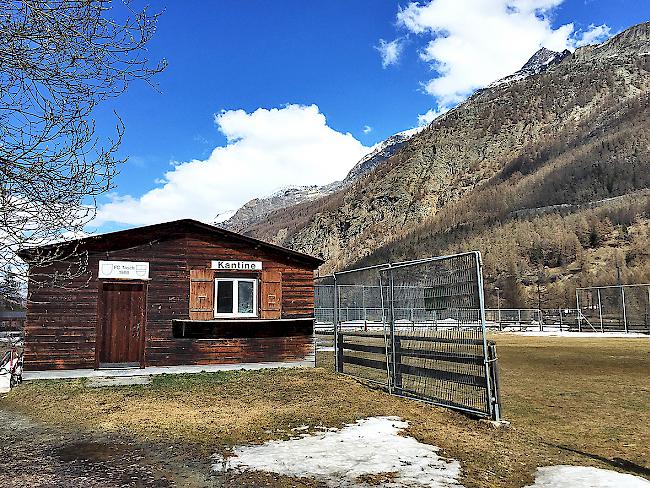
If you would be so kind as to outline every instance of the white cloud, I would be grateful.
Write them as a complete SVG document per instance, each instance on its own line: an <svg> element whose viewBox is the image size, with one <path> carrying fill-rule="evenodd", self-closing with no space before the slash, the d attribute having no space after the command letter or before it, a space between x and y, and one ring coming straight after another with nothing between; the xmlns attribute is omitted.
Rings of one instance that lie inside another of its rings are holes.
<svg viewBox="0 0 650 488"><path fill-rule="evenodd" d="M597 44L602 42L607 39L611 36L611 28L605 24L596 26L592 23L587 30L580 33L580 35L575 37L575 47L581 47L586 45Z"/></svg>
<svg viewBox="0 0 650 488"><path fill-rule="evenodd" d="M441 106L452 106L463 100L469 93L519 69L533 53L543 46L558 51L575 47L581 42L596 39L608 32L607 26L593 27L578 40L574 39L574 25L570 23L553 28L550 18L553 12L564 0L433 0L423 3L411 3L397 13L398 24L409 32L431 38L420 52L420 58L431 65L437 76L423 83L426 92L436 97Z"/></svg>
<svg viewBox="0 0 650 488"><path fill-rule="evenodd" d="M223 111L214 117L218 127L227 139L227 145L215 148L207 159L179 163L166 173L160 185L140 196L112 194L109 202L100 206L94 224L101 225L107 222L140 225L183 218L193 218L211 222L218 214L238 207L252 198L266 195L280 187L291 185L325 184L342 178L357 161L370 150L348 133L341 133L327 126L325 117L316 106L289 105L282 108L266 109L260 108L251 113L240 110Z"/></svg>
<svg viewBox="0 0 650 488"><path fill-rule="evenodd" d="M404 43L403 39L398 38L392 41L388 42L383 39L379 39L379 45L374 47L379 51L381 58L383 68L387 68L388 66L396 64L398 62L403 50Z"/></svg>
<svg viewBox="0 0 650 488"><path fill-rule="evenodd" d="M368 133L372 132L373 128L367 125L365 125L362 130L364 134L368 134Z"/></svg>
<svg viewBox="0 0 650 488"><path fill-rule="evenodd" d="M436 109L429 109L426 113L418 115L418 126L425 126L427 125L440 116L450 110L450 107L443 106Z"/></svg>

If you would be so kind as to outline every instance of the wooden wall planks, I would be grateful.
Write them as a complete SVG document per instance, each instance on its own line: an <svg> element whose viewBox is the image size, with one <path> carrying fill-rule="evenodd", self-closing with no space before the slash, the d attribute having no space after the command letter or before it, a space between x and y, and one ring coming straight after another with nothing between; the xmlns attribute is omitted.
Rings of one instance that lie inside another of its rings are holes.
<svg viewBox="0 0 650 488"><path fill-rule="evenodd" d="M260 337L202 340L173 338L172 320L190 318L190 270L210 268L211 261L217 259L263 261L263 269L281 275L281 318L313 317L314 300L313 291L313 269L290 256L242 242L225 242L207 232L183 232L177 234L171 233L126 249L105 250L89 253L87 272L70 284L66 290L46 286L41 287L30 281L28 311L25 323L25 368L29 370L91 368L95 367L95 355L98 297L97 271L99 260L149 261L151 271L147 294L144 357L145 365L202 364L271 361L301 361L313 355L313 339L312 332L287 337ZM33 269L35 273L54 273L68 266L63 261L44 270ZM259 326L264 328L264 321L260 320Z"/></svg>

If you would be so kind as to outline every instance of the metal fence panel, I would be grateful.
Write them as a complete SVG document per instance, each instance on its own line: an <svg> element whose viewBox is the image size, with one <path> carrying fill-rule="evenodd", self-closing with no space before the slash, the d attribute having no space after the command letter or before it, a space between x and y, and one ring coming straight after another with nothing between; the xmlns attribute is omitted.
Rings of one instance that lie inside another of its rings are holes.
<svg viewBox="0 0 650 488"><path fill-rule="evenodd" d="M605 332L625 332L650 333L650 284L628 284L622 285L580 288L576 289L576 307L579 311L578 322L580 330L591 330Z"/></svg>
<svg viewBox="0 0 650 488"><path fill-rule="evenodd" d="M495 349L487 343L480 255L476 252L393 264L388 264L342 272L318 284L324 288L317 293L316 308L324 307L316 316L331 317L336 327L335 342L337 371L381 385L394 394L410 397L496 419L500 417L498 396Z"/></svg>

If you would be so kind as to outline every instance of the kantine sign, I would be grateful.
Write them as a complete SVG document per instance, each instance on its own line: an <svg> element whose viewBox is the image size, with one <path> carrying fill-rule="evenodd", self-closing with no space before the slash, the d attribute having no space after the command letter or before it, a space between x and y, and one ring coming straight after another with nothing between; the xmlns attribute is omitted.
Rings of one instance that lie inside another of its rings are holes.
<svg viewBox="0 0 650 488"><path fill-rule="evenodd" d="M149 262L112 261L101 261L100 259L99 264L98 278L103 279L109 278L116 279L149 279Z"/></svg>
<svg viewBox="0 0 650 488"><path fill-rule="evenodd" d="M219 270L253 271L262 270L262 262L258 261L232 261L212 260L212 269Z"/></svg>

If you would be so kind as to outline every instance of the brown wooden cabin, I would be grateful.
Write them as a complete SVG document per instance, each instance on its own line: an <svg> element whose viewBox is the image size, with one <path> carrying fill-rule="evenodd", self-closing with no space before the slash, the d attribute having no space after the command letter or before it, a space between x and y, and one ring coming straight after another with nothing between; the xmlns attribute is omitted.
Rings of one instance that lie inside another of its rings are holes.
<svg viewBox="0 0 650 488"><path fill-rule="evenodd" d="M48 280L32 280L31 276L49 276L68 267L70 263L65 260L43 267L31 266L25 334L25 370L34 370L270 362L295 362L313 359L314 271L323 261L319 259L189 219L185 219L89 237L66 243L77 254L88 255L84 273L63 288L47 284ZM22 251L20 256L29 263L35 249ZM41 253L47 251L47 246L36 250Z"/></svg>

